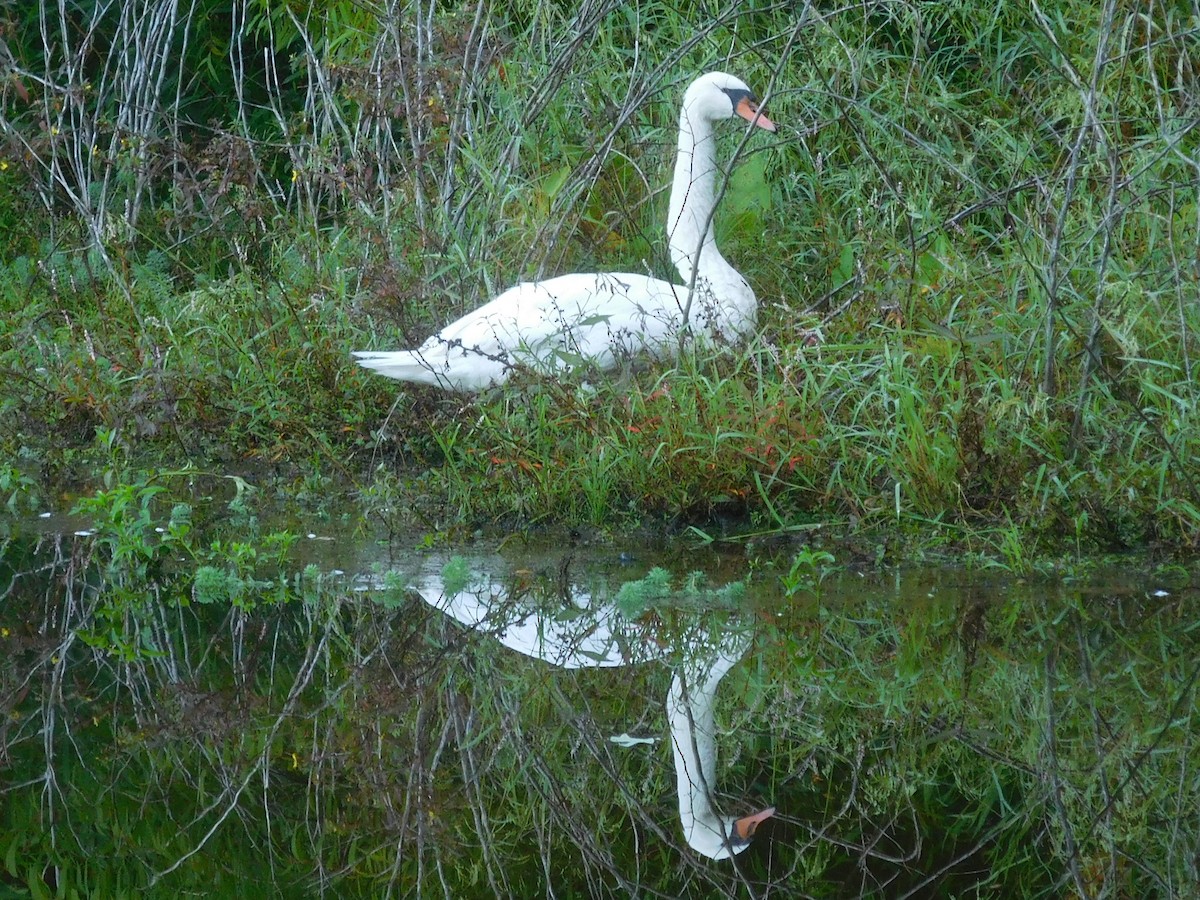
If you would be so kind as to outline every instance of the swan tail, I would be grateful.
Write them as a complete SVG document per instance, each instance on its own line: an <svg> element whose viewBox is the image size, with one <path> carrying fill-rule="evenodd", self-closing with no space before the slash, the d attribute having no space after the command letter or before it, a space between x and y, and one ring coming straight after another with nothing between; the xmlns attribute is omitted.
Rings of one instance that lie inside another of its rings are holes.
<svg viewBox="0 0 1200 900"><path fill-rule="evenodd" d="M414 351L390 351L386 352L366 351L354 351L353 355L360 365L386 377L402 381L424 384L439 385L441 381L431 365Z"/></svg>

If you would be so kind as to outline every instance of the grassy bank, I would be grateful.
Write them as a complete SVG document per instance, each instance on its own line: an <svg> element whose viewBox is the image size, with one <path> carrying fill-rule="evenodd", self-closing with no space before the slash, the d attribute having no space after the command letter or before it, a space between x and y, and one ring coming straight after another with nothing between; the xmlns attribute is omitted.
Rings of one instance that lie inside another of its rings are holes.
<svg viewBox="0 0 1200 900"><path fill-rule="evenodd" d="M575 15L546 4L396 7L391 17L341 3L232 21L210 2L174 32L98 13L43 44L35 10L8 13L16 64L0 89L0 308L4 483L34 492L112 472L182 466L267 472L288 485L330 480L362 488L367 504L442 528L460 522L619 524L652 517L711 529L724 520L764 532L820 523L995 556L1017 566L1042 551L1193 547L1200 535L1194 357L1200 253L1196 22L1159 3L1138 11L1061 1L1051 6L969 3L869 5L800 17L792 4L741 6L736 14L612 3ZM717 225L723 247L758 293L762 336L748 347L579 384L529 379L471 400L405 388L355 369L348 350L408 346L521 277L593 269L668 272L662 222L679 96L693 74L716 67L738 73L761 93L782 134L750 140L732 173Z"/></svg>

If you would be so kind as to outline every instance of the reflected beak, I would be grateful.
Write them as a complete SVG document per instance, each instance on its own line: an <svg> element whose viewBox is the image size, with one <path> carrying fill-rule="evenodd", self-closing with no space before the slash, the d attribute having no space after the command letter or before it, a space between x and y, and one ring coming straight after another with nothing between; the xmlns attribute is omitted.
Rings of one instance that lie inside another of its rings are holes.
<svg viewBox="0 0 1200 900"><path fill-rule="evenodd" d="M734 839L744 842L748 842L755 832L758 826L764 821L775 814L775 808L771 807L754 814L736 820L733 824Z"/></svg>
<svg viewBox="0 0 1200 900"><path fill-rule="evenodd" d="M748 97L743 97L738 103L735 110L737 114L752 124L774 133L777 129L773 122L759 111L757 104Z"/></svg>

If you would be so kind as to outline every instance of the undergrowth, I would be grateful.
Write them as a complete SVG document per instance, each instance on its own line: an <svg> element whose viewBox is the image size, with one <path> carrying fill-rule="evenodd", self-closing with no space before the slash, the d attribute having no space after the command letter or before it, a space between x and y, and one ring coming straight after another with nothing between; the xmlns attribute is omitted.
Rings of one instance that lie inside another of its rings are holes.
<svg viewBox="0 0 1200 900"><path fill-rule="evenodd" d="M10 387L1 395L3 470L48 486L95 478L115 446L146 470L198 460L311 484L324 477L361 487L367 502L431 522L592 523L736 521L762 531L824 521L992 554L1019 568L1042 551L1194 546L1200 534L1194 363L1200 223L1195 24L1172 5L943 3L868 4L826 11L773 2L702 11L611 2L575 10L543 4L358 7L330 1L308 18L265 8L218 30L212 2L198 4L165 30L105 6L82 8L58 41L36 23L59 12L35 4L3 13L13 55L0 85L0 367ZM666 274L662 222L679 96L695 72L730 69L760 91L781 134L754 137L734 164L717 223L720 242L760 297L761 336L748 347L581 383L528 379L473 399L402 387L355 369L349 350L407 346L521 278L596 268Z"/></svg>

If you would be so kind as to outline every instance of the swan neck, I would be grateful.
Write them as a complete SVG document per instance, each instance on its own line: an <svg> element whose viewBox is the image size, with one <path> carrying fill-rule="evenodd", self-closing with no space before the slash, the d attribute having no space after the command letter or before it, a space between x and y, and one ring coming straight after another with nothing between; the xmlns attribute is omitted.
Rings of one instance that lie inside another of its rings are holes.
<svg viewBox="0 0 1200 900"><path fill-rule="evenodd" d="M677 674L672 681L669 700L673 751L676 770L680 815L685 833L691 842L691 832L698 826L709 827L717 821L711 795L715 773L715 743L713 705L711 696L706 696L702 682L687 680Z"/></svg>
<svg viewBox="0 0 1200 900"><path fill-rule="evenodd" d="M676 773L680 818L689 846L715 859L724 858L736 851L729 846L729 826L717 815L712 802L716 768L715 699L718 684L746 650L747 643L739 639L729 648L706 660L707 664L685 666L673 678L668 694L668 714Z"/></svg>
<svg viewBox="0 0 1200 900"><path fill-rule="evenodd" d="M693 114L686 103L681 111L677 153L669 207L668 232L671 257L684 282L690 284L694 273L711 278L731 268L718 251L713 235L712 215L715 204L716 177L718 173L715 150L716 140L712 122L702 116Z"/></svg>

